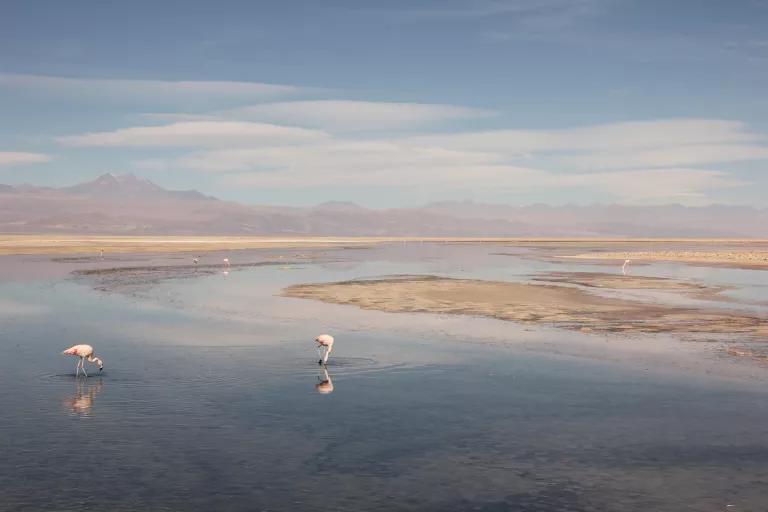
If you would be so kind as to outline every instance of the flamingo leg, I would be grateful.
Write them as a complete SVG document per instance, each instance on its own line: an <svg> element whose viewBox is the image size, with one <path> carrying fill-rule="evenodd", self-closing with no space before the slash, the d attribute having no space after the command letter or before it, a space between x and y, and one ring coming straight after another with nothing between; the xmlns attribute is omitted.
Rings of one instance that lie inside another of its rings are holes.
<svg viewBox="0 0 768 512"><path fill-rule="evenodd" d="M318 364L322 364L323 354L324 347L322 345L318 345L317 347L318 357L320 357L320 359L318 362Z"/></svg>
<svg viewBox="0 0 768 512"><path fill-rule="evenodd" d="M323 364L326 364L327 366L327 363L332 347L326 347L326 350L323 359Z"/></svg>
<svg viewBox="0 0 768 512"><path fill-rule="evenodd" d="M83 357L81 360L81 367L82 371L86 378L88 377L88 375L84 367L84 363L85 359Z"/></svg>
<svg viewBox="0 0 768 512"><path fill-rule="evenodd" d="M79 373L80 365L81 361L79 360L76 365L76 379L79 375Z"/></svg>

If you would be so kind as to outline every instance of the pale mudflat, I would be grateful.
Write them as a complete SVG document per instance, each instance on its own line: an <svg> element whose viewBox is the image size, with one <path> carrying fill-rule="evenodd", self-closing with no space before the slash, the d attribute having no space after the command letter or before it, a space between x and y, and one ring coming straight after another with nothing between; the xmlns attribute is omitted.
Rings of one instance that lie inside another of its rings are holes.
<svg viewBox="0 0 768 512"><path fill-rule="evenodd" d="M706 285L701 283L660 277L616 274L596 272L550 272L532 277L532 281L545 283L570 284L593 289L624 290L642 290L671 292L707 300L718 300L722 298L719 294L729 288L722 286Z"/></svg>
<svg viewBox="0 0 768 512"><path fill-rule="evenodd" d="M520 322L532 322L560 327L601 332L745 335L754 337L768 335L768 319L741 311L687 307L602 296L568 286L445 278L429 276L414 276L391 279L358 280L330 283L293 285L284 290L285 296L319 300L332 303L354 305L362 308L392 312L421 312L481 316ZM622 288L641 287L648 289L652 284L643 278L628 278ZM657 280L665 290L674 289L689 291L691 285L665 280ZM604 289L621 279L609 275L603 282ZM592 286L598 281L593 273L590 277Z"/></svg>
<svg viewBox="0 0 768 512"><path fill-rule="evenodd" d="M742 267L763 267L768 268L768 250L745 250L727 250L705 251L701 250L689 251L660 250L646 251L602 252L592 252L573 255L566 255L562 257L568 258L594 260L592 259L622 261L629 259L636 262L649 261L671 261L689 263L723 265Z"/></svg>

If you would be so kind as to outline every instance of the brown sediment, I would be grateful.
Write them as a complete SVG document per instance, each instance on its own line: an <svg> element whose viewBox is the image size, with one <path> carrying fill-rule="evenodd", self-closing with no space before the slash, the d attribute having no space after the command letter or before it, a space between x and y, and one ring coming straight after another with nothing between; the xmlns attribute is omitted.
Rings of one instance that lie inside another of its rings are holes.
<svg viewBox="0 0 768 512"><path fill-rule="evenodd" d="M519 322L532 322L565 328L599 332L702 334L736 335L752 337L768 335L768 319L733 310L691 308L599 296L578 288L566 286L455 279L426 276L403 277L405 278L350 281L331 283L294 285L285 289L283 294L289 297L313 299L332 303L354 305L362 308L390 312L422 312L481 316Z"/></svg>

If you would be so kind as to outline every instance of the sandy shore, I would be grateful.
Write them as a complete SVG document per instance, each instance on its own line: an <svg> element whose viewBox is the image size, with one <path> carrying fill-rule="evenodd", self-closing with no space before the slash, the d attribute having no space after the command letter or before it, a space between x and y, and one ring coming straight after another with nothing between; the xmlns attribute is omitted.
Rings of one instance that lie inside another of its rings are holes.
<svg viewBox="0 0 768 512"><path fill-rule="evenodd" d="M635 262L650 261L672 261L713 265L722 265L752 268L768 268L768 251L750 250L689 251L660 250L648 251L602 252L594 252L560 256L565 258L595 260L615 260L620 265L626 258Z"/></svg>
<svg viewBox="0 0 768 512"><path fill-rule="evenodd" d="M175 236L140 237L102 236L91 237L79 236L57 236L5 235L0 237L0 255L25 254L99 254L102 248L106 254L189 252L201 252L244 249L334 247L354 245L367 245L388 241L382 238L309 237L197 237Z"/></svg>
<svg viewBox="0 0 768 512"><path fill-rule="evenodd" d="M599 296L575 287L550 284L534 284L455 279L426 276L409 276L400 278L294 285L283 290L285 296L319 300L332 303L355 305L362 308L392 312L423 312L481 316L520 322L531 322L584 331L636 333L671 333L695 335L735 335L753 337L768 335L768 319L735 310L692 308Z"/></svg>
<svg viewBox="0 0 768 512"><path fill-rule="evenodd" d="M700 259L678 258L678 261L741 263L768 266L768 242L759 240L665 239L538 238L458 237L390 237L270 236L113 236L67 235L32 235L0 234L0 255L27 254L98 254L102 248L107 253L148 253L203 252L225 250L273 248L294 248L360 246L387 243L417 244L423 243L470 244L491 244L540 248L554 256L587 259L621 259L629 258L642 259L641 254L647 254L646 259L673 259L671 254L684 254L667 249L682 245L717 249L703 252L697 251ZM652 245L659 250L643 252L633 250L641 244L643 248ZM614 252L600 252L606 248L616 248Z"/></svg>

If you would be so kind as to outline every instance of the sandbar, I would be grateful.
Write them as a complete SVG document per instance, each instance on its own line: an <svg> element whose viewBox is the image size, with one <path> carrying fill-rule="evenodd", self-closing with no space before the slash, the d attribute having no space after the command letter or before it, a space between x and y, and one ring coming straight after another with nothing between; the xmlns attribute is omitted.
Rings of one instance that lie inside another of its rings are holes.
<svg viewBox="0 0 768 512"><path fill-rule="evenodd" d="M684 335L716 335L755 338L768 335L768 319L749 312L719 308L682 307L670 304L641 302L634 300L601 296L573 286L444 278L433 276L401 276L392 278L295 285L285 288L282 295L297 298L311 299L338 304L354 305L360 308L390 312L429 313L479 316L518 322L528 322L584 331L611 333L672 333Z"/></svg>

